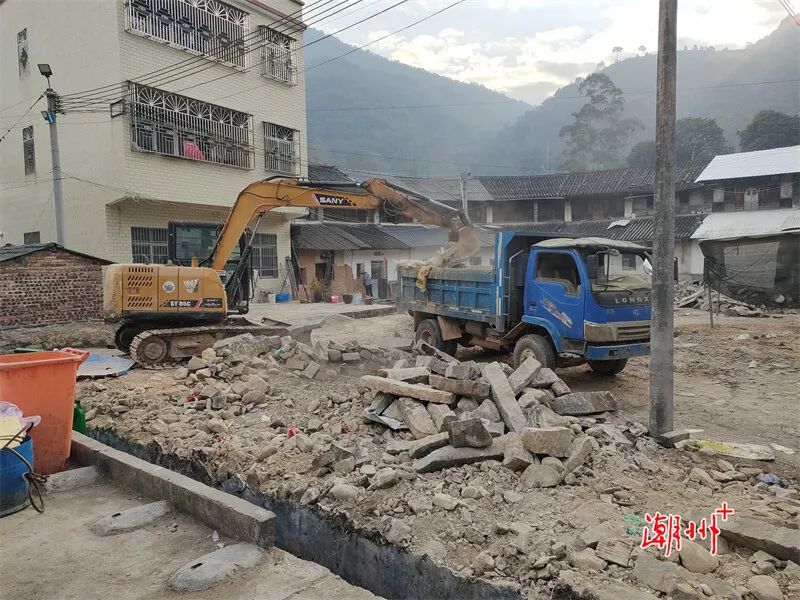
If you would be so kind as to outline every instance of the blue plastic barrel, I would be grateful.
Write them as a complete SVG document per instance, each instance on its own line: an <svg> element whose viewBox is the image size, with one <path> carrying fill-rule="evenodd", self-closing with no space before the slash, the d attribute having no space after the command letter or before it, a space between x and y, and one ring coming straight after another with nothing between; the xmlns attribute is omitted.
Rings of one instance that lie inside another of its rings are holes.
<svg viewBox="0 0 800 600"><path fill-rule="evenodd" d="M12 451L5 449L0 452L0 518L24 509L28 505L27 482L24 475L29 471L27 465ZM33 465L33 444L30 436L26 436L23 442L14 449Z"/></svg>
<svg viewBox="0 0 800 600"><path fill-rule="evenodd" d="M291 295L287 292L280 292L276 294L275 298L277 303L282 303L289 302L291 299Z"/></svg>

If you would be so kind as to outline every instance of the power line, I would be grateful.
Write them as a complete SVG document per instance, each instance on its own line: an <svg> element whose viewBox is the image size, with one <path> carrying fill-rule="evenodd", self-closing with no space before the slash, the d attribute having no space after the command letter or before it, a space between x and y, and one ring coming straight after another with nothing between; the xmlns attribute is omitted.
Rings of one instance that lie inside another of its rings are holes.
<svg viewBox="0 0 800 600"><path fill-rule="evenodd" d="M786 11L795 23L800 27L800 17L798 17L797 13L794 9L793 4L792 6L791 0L777 0Z"/></svg>
<svg viewBox="0 0 800 600"><path fill-rule="evenodd" d="M12 126L8 128L4 134L0 138L1 143L8 135L34 107L44 95L44 92L36 98L36 99L22 115L16 120Z"/></svg>

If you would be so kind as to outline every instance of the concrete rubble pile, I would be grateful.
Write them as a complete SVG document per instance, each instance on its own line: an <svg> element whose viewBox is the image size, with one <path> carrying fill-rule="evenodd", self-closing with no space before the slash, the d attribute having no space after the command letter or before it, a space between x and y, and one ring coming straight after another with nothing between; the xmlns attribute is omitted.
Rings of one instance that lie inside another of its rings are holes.
<svg viewBox="0 0 800 600"><path fill-rule="evenodd" d="M516 370L497 362L481 365L471 361L463 362L419 342L416 349L422 350L413 363L405 358L379 374L363 376L360 380L365 389L365 422L381 424L396 432L408 431L407 439L389 441L387 453L404 455L413 461L413 470L422 473L489 460L499 460L507 468L520 474L520 481L528 488L551 487L576 481L575 473L599 447L598 437L605 436L629 445L631 441L621 430L605 423L610 413L616 410L616 401L609 392L574 392L550 369L545 368L531 356ZM637 436L646 432L642 425L633 429Z"/></svg>
<svg viewBox="0 0 800 600"><path fill-rule="evenodd" d="M674 291L675 308L694 308L705 311L709 311L709 298L708 289L702 281L694 280L690 280L676 283ZM758 306L737 300L718 292L712 292L715 312L719 312L727 316L759 317L767 313L781 312L781 308L769 308L762 306Z"/></svg>

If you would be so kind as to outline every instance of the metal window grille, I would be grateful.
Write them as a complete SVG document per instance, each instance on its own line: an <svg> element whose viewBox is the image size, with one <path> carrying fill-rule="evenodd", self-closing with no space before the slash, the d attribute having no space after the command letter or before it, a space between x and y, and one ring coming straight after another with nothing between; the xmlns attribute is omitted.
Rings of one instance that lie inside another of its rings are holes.
<svg viewBox="0 0 800 600"><path fill-rule="evenodd" d="M277 235L273 234L255 233L252 245L252 267L257 270L259 278L278 278Z"/></svg>
<svg viewBox="0 0 800 600"><path fill-rule="evenodd" d="M31 232L25 232L23 235L23 240L25 245L32 244L40 244L40 231L33 231Z"/></svg>
<svg viewBox="0 0 800 600"><path fill-rule="evenodd" d="M132 142L136 150L161 154L247 169L251 169L253 162L253 136L252 115L153 88L131 83L128 110L130 118Z"/></svg>
<svg viewBox="0 0 800 600"><path fill-rule="evenodd" d="M264 127L265 169L270 172L292 175L299 175L300 169L299 132L287 127L265 122Z"/></svg>
<svg viewBox="0 0 800 600"><path fill-rule="evenodd" d="M262 75L292 85L297 84L297 70L294 64L294 56L296 52L296 41L289 36L268 27L260 27L262 47Z"/></svg>
<svg viewBox="0 0 800 600"><path fill-rule="evenodd" d="M166 228L143 227L131 227L132 255L134 263L140 263L149 264L153 263L160 264L165 264L168 259L167 239L168 235Z"/></svg>
<svg viewBox="0 0 800 600"><path fill-rule="evenodd" d="M122 0L125 8L126 30L134 34L241 69L248 67L245 37L249 28L249 14L217 0Z"/></svg>
<svg viewBox="0 0 800 600"><path fill-rule="evenodd" d="M26 28L17 33L17 45L18 67L19 75L21 76L29 73L30 68L29 61L29 52L28 43L27 28Z"/></svg>
<svg viewBox="0 0 800 600"><path fill-rule="evenodd" d="M35 162L34 130L33 126L28 126L23 128L22 132L23 146L24 170L25 175L35 174L36 167Z"/></svg>

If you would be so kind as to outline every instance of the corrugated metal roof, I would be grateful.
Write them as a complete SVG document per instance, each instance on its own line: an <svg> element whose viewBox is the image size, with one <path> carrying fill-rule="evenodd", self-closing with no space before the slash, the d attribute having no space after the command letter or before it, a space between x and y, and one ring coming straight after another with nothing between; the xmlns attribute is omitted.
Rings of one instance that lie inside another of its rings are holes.
<svg viewBox="0 0 800 600"><path fill-rule="evenodd" d="M374 249L405 249L411 247L399 239L386 232L377 224L348 224L346 225L337 225L340 229L358 239L363 243L363 248Z"/></svg>
<svg viewBox="0 0 800 600"><path fill-rule="evenodd" d="M448 242L449 236L447 229L441 227L424 225L411 224L407 225L401 224L381 224L380 227L384 232L410 247L437 246L443 246Z"/></svg>
<svg viewBox="0 0 800 600"><path fill-rule="evenodd" d="M509 231L529 231L541 233L550 233L573 237L600 237L618 240L636 242L649 241L653 239L654 230L652 217L642 217L630 219L608 219L593 221L538 223L521 223L497 226L502 229ZM703 220L704 215L680 215L675 217L675 240L689 239ZM611 227L611 223L626 223L618 225Z"/></svg>
<svg viewBox="0 0 800 600"><path fill-rule="evenodd" d="M59 249L74 255L97 261L103 264L112 264L112 261L65 248L53 242L41 244L15 245L9 244L0 247L0 262L11 260L33 253L44 250Z"/></svg>
<svg viewBox="0 0 800 600"><path fill-rule="evenodd" d="M312 181L333 182L355 182L349 176L335 166L329 165L308 164L308 179Z"/></svg>
<svg viewBox="0 0 800 600"><path fill-rule="evenodd" d="M396 184L432 200L450 204L461 202L460 183L459 178L412 178L391 176L386 178L388 182ZM477 202L492 201L492 197L480 181L476 178L468 178L466 185L467 200Z"/></svg>
<svg viewBox="0 0 800 600"><path fill-rule="evenodd" d="M653 192L655 177L655 170L651 168L622 168L609 170L529 176L509 176L477 177L496 201L510 200L548 199L576 197L610 194ZM708 163L702 161L682 164L677 166L675 179L678 190L694 186L695 179Z"/></svg>
<svg viewBox="0 0 800 600"><path fill-rule="evenodd" d="M709 240L733 239L743 237L758 237L777 234L789 231L800 232L800 209L780 209L743 212L722 212L709 214L692 236L693 239Z"/></svg>
<svg viewBox="0 0 800 600"><path fill-rule="evenodd" d="M695 181L699 182L704 181L719 180L800 172L800 145L773 149L716 156L700 174Z"/></svg>
<svg viewBox="0 0 800 600"><path fill-rule="evenodd" d="M381 225L375 224L305 223L295 222L291 225L294 246L299 249L318 250L348 250L371 249L406 249L410 246L381 229Z"/></svg>

